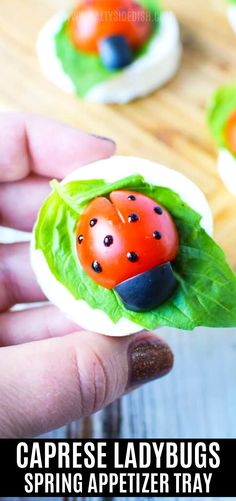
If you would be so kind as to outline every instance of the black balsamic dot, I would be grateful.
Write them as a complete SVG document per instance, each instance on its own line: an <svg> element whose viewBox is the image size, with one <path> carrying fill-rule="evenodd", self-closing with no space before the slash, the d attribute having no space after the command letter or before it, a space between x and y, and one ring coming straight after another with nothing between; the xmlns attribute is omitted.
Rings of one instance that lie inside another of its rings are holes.
<svg viewBox="0 0 236 501"><path fill-rule="evenodd" d="M78 243L81 244L82 244L83 240L84 240L84 236L83 235L79 235L78 238Z"/></svg>
<svg viewBox="0 0 236 501"><path fill-rule="evenodd" d="M89 225L90 223L90 227L94 227L97 223L97 219L96 218L92 218L94 219L91 219Z"/></svg>
<svg viewBox="0 0 236 501"><path fill-rule="evenodd" d="M160 240L162 238L162 234L158 231L154 231L153 234L153 238L157 240Z"/></svg>
<svg viewBox="0 0 236 501"><path fill-rule="evenodd" d="M159 215L162 215L163 213L163 211L161 207L160 206L156 206L155 208L154 206L154 212Z"/></svg>
<svg viewBox="0 0 236 501"><path fill-rule="evenodd" d="M107 235L104 239L104 244L106 247L110 247L113 243L113 237L111 235Z"/></svg>
<svg viewBox="0 0 236 501"><path fill-rule="evenodd" d="M128 200L133 201L137 200L135 199L137 198L133 195L129 195L128 198Z"/></svg>
<svg viewBox="0 0 236 501"><path fill-rule="evenodd" d="M102 268L99 262L95 260L92 264L92 266L93 270L97 273L101 273L102 272Z"/></svg>
<svg viewBox="0 0 236 501"><path fill-rule="evenodd" d="M131 213L128 218L128 222L130 223L137 222L139 220L139 216L135 213Z"/></svg>
<svg viewBox="0 0 236 501"><path fill-rule="evenodd" d="M137 262L139 258L138 254L134 252L128 252L127 255L128 260L133 263Z"/></svg>

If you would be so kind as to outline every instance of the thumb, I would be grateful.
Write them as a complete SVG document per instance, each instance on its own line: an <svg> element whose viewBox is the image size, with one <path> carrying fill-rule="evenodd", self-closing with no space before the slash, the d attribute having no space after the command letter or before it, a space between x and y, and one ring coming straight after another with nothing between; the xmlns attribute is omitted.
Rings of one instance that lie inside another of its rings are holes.
<svg viewBox="0 0 236 501"><path fill-rule="evenodd" d="M168 346L154 334L143 332L134 336L122 338L111 338L88 332L79 332L61 338L57 338L6 348L0 349L0 437L15 437L34 436L64 425L83 416L88 415L102 408L133 388L152 379L163 376L171 369L173 362L173 356Z"/></svg>

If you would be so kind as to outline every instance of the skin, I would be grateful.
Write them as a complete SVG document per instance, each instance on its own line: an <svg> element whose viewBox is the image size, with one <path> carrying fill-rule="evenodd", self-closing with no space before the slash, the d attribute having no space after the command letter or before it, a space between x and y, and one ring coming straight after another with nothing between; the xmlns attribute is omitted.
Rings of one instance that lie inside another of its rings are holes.
<svg viewBox="0 0 236 501"><path fill-rule="evenodd" d="M14 437L33 436L66 424L100 409L130 390L129 351L133 352L133 382L141 383L168 372L173 362L171 353L167 345L153 334L145 332L126 338L111 338L80 330L68 320L54 307L46 303L41 307L12 312L8 310L16 303L25 303L45 300L31 269L29 259L29 246L26 242L0 246L0 437ZM113 155L115 151L114 142L92 136L69 126L34 116L13 113L0 115L0 224L21 230L31 231L39 207L49 192L48 178L62 178L75 168L84 164ZM154 359L148 375L138 363L140 350L148 350L153 346ZM158 359L161 365L158 370Z"/></svg>

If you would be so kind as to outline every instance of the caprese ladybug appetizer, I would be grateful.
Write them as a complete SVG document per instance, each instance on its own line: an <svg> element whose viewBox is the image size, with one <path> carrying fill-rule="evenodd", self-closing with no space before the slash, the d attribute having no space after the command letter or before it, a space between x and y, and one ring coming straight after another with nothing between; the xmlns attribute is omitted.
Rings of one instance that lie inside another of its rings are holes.
<svg viewBox="0 0 236 501"><path fill-rule="evenodd" d="M121 336L137 332L143 328L152 329L162 326L168 326L189 330L198 326L221 327L236 327L236 278L226 261L224 254L211 237L212 231L212 217L208 203L199 188L183 175L164 166L138 158L118 156L91 164L75 171L61 183L51 182L52 192L40 210L33 234L31 254L32 265L38 281L47 297L76 323L86 329L114 336Z"/></svg>
<svg viewBox="0 0 236 501"><path fill-rule="evenodd" d="M169 80L175 73L179 65L181 54L181 44L178 23L173 13L161 11L158 0L92 0L79 0L72 12L60 12L47 23L39 35L37 47L42 69L49 79L66 91L75 93L79 96L93 101L107 103L124 103L151 92Z"/></svg>
<svg viewBox="0 0 236 501"><path fill-rule="evenodd" d="M236 84L232 84L220 88L215 92L211 101L208 112L208 121L211 132L216 142L218 149L218 170L223 181L230 192L236 195Z"/></svg>

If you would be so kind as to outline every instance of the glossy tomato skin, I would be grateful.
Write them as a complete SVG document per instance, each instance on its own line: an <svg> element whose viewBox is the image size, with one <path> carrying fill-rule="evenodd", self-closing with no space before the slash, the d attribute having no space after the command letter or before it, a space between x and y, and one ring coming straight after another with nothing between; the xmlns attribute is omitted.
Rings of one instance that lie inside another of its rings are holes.
<svg viewBox="0 0 236 501"><path fill-rule="evenodd" d="M98 44L101 39L116 35L123 35L127 40L132 49L137 49L147 40L151 33L152 29L152 24L149 13L141 6L136 2L132 0L90 0L89 2L81 1L74 10L68 22L68 26L70 37L73 43L79 50L91 53L98 53Z"/></svg>
<svg viewBox="0 0 236 501"><path fill-rule="evenodd" d="M229 117L226 125L225 132L225 137L226 143L227 145L234 154L236 154L236 110L234 110Z"/></svg>
<svg viewBox="0 0 236 501"><path fill-rule="evenodd" d="M128 279L162 264L173 261L178 253L179 241L177 230L174 222L170 215L162 205L151 199L139 193L123 190L110 193L110 199L100 197L92 201L85 210L78 223L76 234L76 242L78 257L85 272L97 283L106 288L110 289Z"/></svg>

